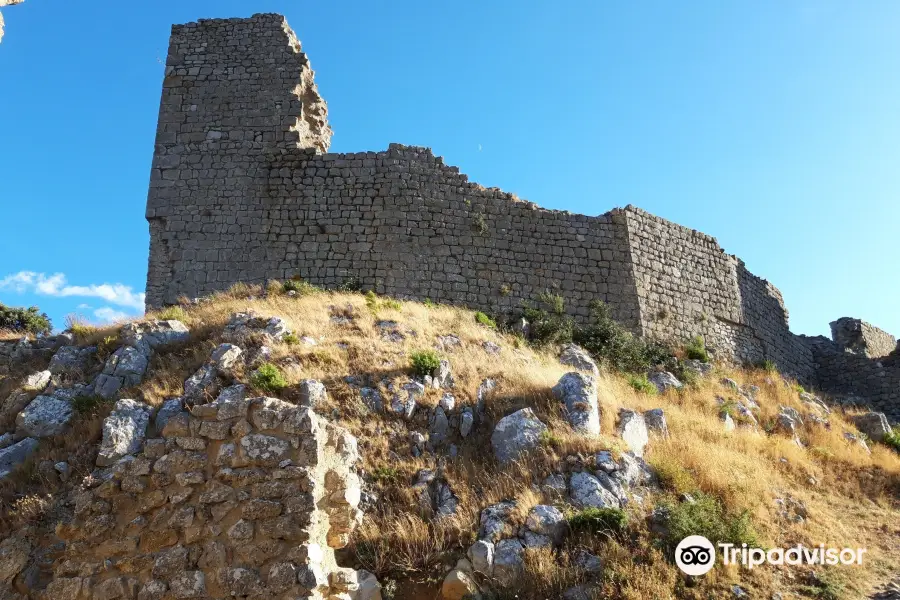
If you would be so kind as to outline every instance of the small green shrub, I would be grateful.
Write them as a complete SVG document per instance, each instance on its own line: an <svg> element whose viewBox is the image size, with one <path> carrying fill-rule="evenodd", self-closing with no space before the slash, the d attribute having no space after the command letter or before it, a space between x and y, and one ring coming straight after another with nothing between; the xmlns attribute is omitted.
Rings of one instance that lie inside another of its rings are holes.
<svg viewBox="0 0 900 600"><path fill-rule="evenodd" d="M554 433L547 429L542 432L539 439L540 444L545 447L554 448L558 448L562 446L562 438Z"/></svg>
<svg viewBox="0 0 900 600"><path fill-rule="evenodd" d="M436 308L438 305L429 298L426 298L423 303L427 308Z"/></svg>
<svg viewBox="0 0 900 600"><path fill-rule="evenodd" d="M259 366L252 374L250 380L252 385L261 390L272 393L278 392L287 387L288 383L284 376L276 365L266 362Z"/></svg>
<svg viewBox="0 0 900 600"><path fill-rule="evenodd" d="M371 475L374 481L381 483L394 483L400 480L403 477L396 467L380 466L373 469Z"/></svg>
<svg viewBox="0 0 900 600"><path fill-rule="evenodd" d="M645 340L635 336L612 318L609 306L602 301L596 300L591 303L591 319L589 324L576 330L573 339L583 347L598 361L618 371L631 372L644 372L657 365L664 364L668 365L668 370L675 370L670 350L658 342Z"/></svg>
<svg viewBox="0 0 900 600"><path fill-rule="evenodd" d="M595 508L591 507L568 515L567 521L570 528L573 532L603 533L614 535L621 533L628 524L628 515L624 510L616 508Z"/></svg>
<svg viewBox="0 0 900 600"><path fill-rule="evenodd" d="M727 512L718 498L698 491L694 496L694 501L666 505L669 513L668 527L669 531L667 540L673 549L681 540L690 535L702 535L715 545L721 542L732 543L738 546L745 543L750 547L758 546L757 535L752 525L748 510L736 515Z"/></svg>
<svg viewBox="0 0 900 600"><path fill-rule="evenodd" d="M78 414L85 415L95 414L100 407L101 407L112 402L98 395L82 395L75 397L72 401L72 407Z"/></svg>
<svg viewBox="0 0 900 600"><path fill-rule="evenodd" d="M892 431L888 432L883 439L883 442L888 446L892 448L900 454L900 426L892 428Z"/></svg>
<svg viewBox="0 0 900 600"><path fill-rule="evenodd" d="M486 235L489 230L484 214L478 211L473 217L473 227L475 231L482 235Z"/></svg>
<svg viewBox="0 0 900 600"><path fill-rule="evenodd" d="M766 359L759 362L757 366L761 369L767 372L772 373L776 373L778 370L777 364L773 361L769 359Z"/></svg>
<svg viewBox="0 0 900 600"><path fill-rule="evenodd" d="M839 600L846 597L846 590L844 585L835 579L833 575L826 573L822 574L815 574L811 579L811 585L800 585L799 588L807 596L821 600Z"/></svg>
<svg viewBox="0 0 900 600"><path fill-rule="evenodd" d="M494 319L493 319L486 314L480 311L475 313L475 318L476 322L484 326L495 329L497 328L497 325Z"/></svg>
<svg viewBox="0 0 900 600"><path fill-rule="evenodd" d="M39 307L33 306L28 308L8 307L0 302L0 330L5 330L18 333L30 333L36 335L51 333L52 325L48 316L44 313L39 312Z"/></svg>
<svg viewBox="0 0 900 600"><path fill-rule="evenodd" d="M688 342L688 343L685 347L686 358L693 360L699 360L705 363L709 363L709 356L705 346L705 341L702 336L698 335Z"/></svg>
<svg viewBox="0 0 900 600"><path fill-rule="evenodd" d="M506 284L502 284L499 289L500 295L505 297L509 295L512 291L510 285Z"/></svg>
<svg viewBox="0 0 900 600"><path fill-rule="evenodd" d="M299 343L299 339L297 335L293 333L287 333L282 337L282 341L287 345L291 346L295 345Z"/></svg>
<svg viewBox="0 0 900 600"><path fill-rule="evenodd" d="M530 332L530 340L534 345L558 344L572 341L575 328L575 323L571 316L566 314L564 299L561 295L545 291L538 296L537 304L533 306L526 306L523 311L524 318L529 322Z"/></svg>
<svg viewBox="0 0 900 600"><path fill-rule="evenodd" d="M411 353L410 357L412 369L416 375L423 377L432 373L440 365L440 357L434 350L422 350Z"/></svg>
<svg viewBox="0 0 900 600"><path fill-rule="evenodd" d="M370 289L365 295L365 300L367 307L372 313L373 315L377 316L380 310L385 309L397 310L398 311L402 309L402 303L396 299L387 298L380 300L378 296Z"/></svg>
<svg viewBox="0 0 900 600"><path fill-rule="evenodd" d="M657 387L651 382L649 380L646 374L642 374L638 375L630 375L628 378L628 383L632 388L640 393L644 393L650 395L656 395L658 391Z"/></svg>
<svg viewBox="0 0 900 600"><path fill-rule="evenodd" d="M342 284L338 286L338 290L342 292L360 292L362 288L362 283L358 278L354 276L350 276L345 279Z"/></svg>
<svg viewBox="0 0 900 600"><path fill-rule="evenodd" d="M183 308L179 306L170 306L159 312L157 318L161 320L175 320L184 321L187 315Z"/></svg>

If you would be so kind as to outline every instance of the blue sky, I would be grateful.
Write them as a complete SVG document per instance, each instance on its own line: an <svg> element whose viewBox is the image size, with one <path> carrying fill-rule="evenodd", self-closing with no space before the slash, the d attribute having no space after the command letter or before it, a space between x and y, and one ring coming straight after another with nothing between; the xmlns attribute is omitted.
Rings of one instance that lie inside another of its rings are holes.
<svg viewBox="0 0 900 600"><path fill-rule="evenodd" d="M900 181L900 3L807 1L637 3L492 1L442 3L417 1L345 2L158 0L151 2L30 0L4 10L6 33L0 48L0 199L4 235L0 236L0 302L16 305L39 304L59 326L72 311L97 320L138 313L146 275L148 232L143 216L169 25L209 17L248 16L255 12L284 12L308 52L335 131L332 151L382 150L391 142L429 146L480 183L501 188L548 207L595 215L628 203L709 234L783 291L795 333L827 334L829 320L854 315L900 335L900 269L896 261Z"/></svg>

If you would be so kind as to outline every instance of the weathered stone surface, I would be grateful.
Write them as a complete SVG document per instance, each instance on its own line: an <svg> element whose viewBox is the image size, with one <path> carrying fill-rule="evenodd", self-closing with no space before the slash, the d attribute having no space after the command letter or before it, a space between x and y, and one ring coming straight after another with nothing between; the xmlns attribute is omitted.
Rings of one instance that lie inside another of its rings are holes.
<svg viewBox="0 0 900 600"><path fill-rule="evenodd" d="M553 506L547 505L537 505L531 509L528 515L525 526L532 532L546 536L550 538L554 544L560 544L566 530L567 524L565 516L560 510Z"/></svg>
<svg viewBox="0 0 900 600"><path fill-rule="evenodd" d="M498 422L491 437L491 442L495 455L500 462L508 462L518 459L521 454L537 446L543 433L548 430L547 426L539 420L530 408L525 408L505 417Z"/></svg>
<svg viewBox="0 0 900 600"><path fill-rule="evenodd" d="M0 583L10 583L26 565L32 548L30 543L26 539L17 537L9 537L0 542Z"/></svg>
<svg viewBox="0 0 900 600"><path fill-rule="evenodd" d="M511 586L521 579L524 573L524 548L520 541L516 539L504 539L496 543L493 574L495 579L503 586Z"/></svg>
<svg viewBox="0 0 900 600"><path fill-rule="evenodd" d="M645 422L649 430L654 432L665 438L669 438L669 432L665 415L662 409L657 408L646 411L643 414Z"/></svg>
<svg viewBox="0 0 900 600"><path fill-rule="evenodd" d="M659 393L663 393L670 389L679 389L683 387L683 384L671 373L663 371L655 371L648 374L649 381L655 385Z"/></svg>
<svg viewBox="0 0 900 600"><path fill-rule="evenodd" d="M857 416L852 419L857 428L870 439L876 442L881 442L892 430L888 421L884 413L871 412Z"/></svg>
<svg viewBox="0 0 900 600"><path fill-rule="evenodd" d="M69 402L53 396L37 396L17 417L16 422L17 428L27 435L37 437L47 437L60 434L66 429L74 414L74 410Z"/></svg>
<svg viewBox="0 0 900 600"><path fill-rule="evenodd" d="M620 503L613 493L603 486L596 477L588 473L580 472L576 472L571 475L570 480L570 496L573 503L577 506L588 508L596 508L619 507Z"/></svg>
<svg viewBox="0 0 900 600"><path fill-rule="evenodd" d="M22 464L37 450L39 443L37 439L33 438L26 438L16 443L0 449L0 480L8 476L14 469Z"/></svg>
<svg viewBox="0 0 900 600"><path fill-rule="evenodd" d="M147 405L134 400L124 399L117 402L113 411L104 421L103 428L103 437L97 459L97 466L109 466L124 456L138 452L141 448L144 440L152 409Z"/></svg>
<svg viewBox="0 0 900 600"><path fill-rule="evenodd" d="M631 451L638 457L642 457L644 449L649 441L649 436L647 426L643 416L640 414L627 409L620 409L619 414L618 433Z"/></svg>
<svg viewBox="0 0 900 600"><path fill-rule="evenodd" d="M567 344L562 347L559 358L559 362L565 365L574 367L595 377L599 376L599 370L596 364L588 352L583 348L575 344Z"/></svg>
<svg viewBox="0 0 900 600"><path fill-rule="evenodd" d="M22 384L22 388L27 391L43 391L50 382L52 373L48 370L33 373L25 378Z"/></svg>
<svg viewBox="0 0 900 600"><path fill-rule="evenodd" d="M566 416L575 431L585 434L596 435L600 434L600 413L597 394L596 381L593 376L575 372L564 375L553 389L554 395L566 405Z"/></svg>
<svg viewBox="0 0 900 600"><path fill-rule="evenodd" d="M467 555L474 571L489 576L493 574L494 551L495 548L494 543L486 540L477 540L468 550Z"/></svg>

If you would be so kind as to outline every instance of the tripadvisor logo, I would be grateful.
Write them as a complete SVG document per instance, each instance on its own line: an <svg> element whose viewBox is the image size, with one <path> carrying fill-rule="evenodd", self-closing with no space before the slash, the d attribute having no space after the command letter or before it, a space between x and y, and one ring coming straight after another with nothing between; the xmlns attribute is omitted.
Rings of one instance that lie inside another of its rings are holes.
<svg viewBox="0 0 900 600"><path fill-rule="evenodd" d="M717 543L722 563L726 565L738 564L750 569L764 564L777 565L842 565L862 564L863 556L868 550L864 548L827 548L823 545L811 548L800 545L788 548L775 548L767 550L750 547L746 544L739 546L728 543ZM675 549L675 561L680 570L686 574L694 576L704 575L714 567L716 560L716 548L706 537L694 535L684 538Z"/></svg>

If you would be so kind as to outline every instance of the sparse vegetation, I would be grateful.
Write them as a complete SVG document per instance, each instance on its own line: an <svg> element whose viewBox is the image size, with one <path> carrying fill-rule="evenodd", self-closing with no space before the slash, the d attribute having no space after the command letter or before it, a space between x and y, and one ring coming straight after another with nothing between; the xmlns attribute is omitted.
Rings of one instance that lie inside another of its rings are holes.
<svg viewBox="0 0 900 600"><path fill-rule="evenodd" d="M478 211L473 217L473 229L481 235L486 235L489 231L487 223L484 214Z"/></svg>
<svg viewBox="0 0 900 600"><path fill-rule="evenodd" d="M418 376L423 377L432 373L440 364L440 357L434 350L419 350L410 354L410 360L413 371Z"/></svg>
<svg viewBox="0 0 900 600"><path fill-rule="evenodd" d="M544 447L555 448L559 448L563 446L563 439L558 435L548 429L543 431L540 436L540 442Z"/></svg>
<svg viewBox="0 0 900 600"><path fill-rule="evenodd" d="M883 441L886 445L892 448L900 454L900 426L894 427L891 431L886 434Z"/></svg>
<svg viewBox="0 0 900 600"><path fill-rule="evenodd" d="M749 546L758 546L758 537L751 523L749 511L743 511L738 514L729 514L719 499L709 494L699 492L692 495L694 500L668 504L668 542L672 548L688 535L703 535L715 545L721 542L732 543L738 546L745 543Z"/></svg>
<svg viewBox="0 0 900 600"><path fill-rule="evenodd" d="M281 283L282 292L295 292L299 296L304 296L322 291L321 289L301 279L290 279Z"/></svg>
<svg viewBox="0 0 900 600"><path fill-rule="evenodd" d="M52 328L52 324L46 313L41 313L39 308L35 306L24 308L10 307L0 303L0 331L9 331L15 333L28 333L36 335L49 334Z"/></svg>
<svg viewBox="0 0 900 600"><path fill-rule="evenodd" d="M287 387L288 383L281 371L276 365L267 362L260 365L251 375L250 381L253 386L263 391L271 393L276 393Z"/></svg>
<svg viewBox="0 0 900 600"><path fill-rule="evenodd" d="M777 363L769 359L765 359L759 363L758 368L765 371L769 373L776 373L778 370Z"/></svg>
<svg viewBox="0 0 900 600"><path fill-rule="evenodd" d="M591 507L567 515L567 521L570 528L573 532L587 532L597 534L617 535L624 531L628 523L628 515L624 510L616 508L595 508Z"/></svg>
<svg viewBox="0 0 900 600"><path fill-rule="evenodd" d="M512 291L511 285L507 284L502 284L499 289L500 295L504 297L509 295Z"/></svg>
<svg viewBox="0 0 900 600"><path fill-rule="evenodd" d="M477 311L474 316L477 323L484 326L494 329L498 328L495 320L490 317L486 314L480 311Z"/></svg>
<svg viewBox="0 0 900 600"><path fill-rule="evenodd" d="M293 333L288 333L282 337L282 342L289 346L293 346L299 344L299 339L297 335Z"/></svg>
<svg viewBox="0 0 900 600"><path fill-rule="evenodd" d="M379 466L372 470L371 475L373 480L380 483L385 484L397 483L401 480L402 476L398 469L396 467L384 466Z"/></svg>
<svg viewBox="0 0 900 600"><path fill-rule="evenodd" d="M66 327L75 337L78 342L81 343L91 337L97 332L99 328L91 323L83 316L75 314L71 314L66 317Z"/></svg>
<svg viewBox="0 0 900 600"><path fill-rule="evenodd" d="M185 321L187 317L185 310L179 306L171 306L164 309L157 314L157 318L161 320L174 320Z"/></svg>
<svg viewBox="0 0 900 600"><path fill-rule="evenodd" d="M585 348L599 362L619 371L630 372L645 372L654 366L671 362L671 352L663 345L634 336L612 318L609 306L603 302L598 300L591 303L591 320L588 325L575 331L574 340Z"/></svg>
<svg viewBox="0 0 900 600"><path fill-rule="evenodd" d="M547 291L540 294L535 305L524 306L523 315L530 325L530 341L537 346L565 343L572 340L575 327L574 319L565 312L565 302L563 296Z"/></svg>
<svg viewBox="0 0 900 600"><path fill-rule="evenodd" d="M651 382L649 380L646 374L642 374L638 375L632 375L628 376L628 383L637 392L650 395L656 395L658 392L657 387Z"/></svg>
<svg viewBox="0 0 900 600"><path fill-rule="evenodd" d="M375 317L383 309L387 309L399 311L402 310L402 303L397 300L389 298L380 299L371 289L365 295L366 306Z"/></svg>
<svg viewBox="0 0 900 600"><path fill-rule="evenodd" d="M111 402L98 395L83 395L73 398L72 405L76 412L82 415L91 415L96 414L99 409L103 406L111 403Z"/></svg>
<svg viewBox="0 0 900 600"><path fill-rule="evenodd" d="M698 360L705 363L709 363L709 355L705 346L705 339L699 335L691 339L685 346L685 352L686 358L693 360Z"/></svg>

